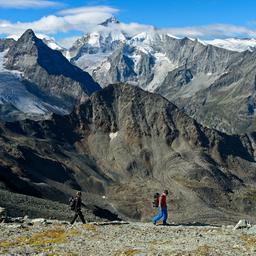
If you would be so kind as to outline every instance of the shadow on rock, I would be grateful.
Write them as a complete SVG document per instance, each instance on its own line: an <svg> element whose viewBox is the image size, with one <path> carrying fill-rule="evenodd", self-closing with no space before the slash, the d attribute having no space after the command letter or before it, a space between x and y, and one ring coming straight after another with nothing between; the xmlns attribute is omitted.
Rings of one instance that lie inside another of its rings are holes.
<svg viewBox="0 0 256 256"><path fill-rule="evenodd" d="M119 218L117 214L112 213L112 212L106 209L101 208L97 206L94 206L93 214L98 217L109 220L110 221L119 221L123 220Z"/></svg>
<svg viewBox="0 0 256 256"><path fill-rule="evenodd" d="M167 226L176 227L180 226L191 227L220 227L220 225L216 225L205 223L196 222L192 223L181 223L173 224L171 223L161 224L161 226Z"/></svg>

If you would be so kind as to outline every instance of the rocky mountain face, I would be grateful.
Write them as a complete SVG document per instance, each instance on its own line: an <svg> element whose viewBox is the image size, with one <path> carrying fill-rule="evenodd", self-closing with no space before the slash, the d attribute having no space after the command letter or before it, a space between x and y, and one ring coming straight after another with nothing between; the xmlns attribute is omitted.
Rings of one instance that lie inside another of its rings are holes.
<svg viewBox="0 0 256 256"><path fill-rule="evenodd" d="M76 190L94 194L92 200L105 204L122 217L144 220L149 220L152 215L151 202L153 193L167 188L171 193L168 201L171 219L177 221L222 222L235 220L243 215L254 220L256 207L255 194L256 171L255 158L255 134L240 136L231 136L202 126L182 112L177 107L161 96L143 91L137 87L119 84L110 86L93 94L88 98L69 115L63 116L54 114L51 119L40 121L27 120L16 122L7 122L0 124L1 147L0 152L0 179L2 188L24 194L66 202L68 197Z"/></svg>
<svg viewBox="0 0 256 256"><path fill-rule="evenodd" d="M15 40L11 39L0 39L0 52L2 52L8 49L14 45L15 44Z"/></svg>
<svg viewBox="0 0 256 256"><path fill-rule="evenodd" d="M191 116L204 125L229 133L240 133L255 131L254 96L255 92L253 75L254 65L252 60L256 54L252 51L237 52L217 47L199 40L193 40L188 38L178 39L157 30L141 33L130 37L120 29L94 32L77 41L67 54L72 63L89 72L98 83L103 86L121 82L135 85L149 91L159 93L176 104L180 108L184 110ZM241 41L235 43L245 44L254 43Z"/></svg>
<svg viewBox="0 0 256 256"><path fill-rule="evenodd" d="M75 104L81 102L93 92L101 88L92 78L89 74L74 66L59 52L51 49L41 40L37 38L32 30L27 30L16 42L13 40L2 40L0 43L0 73L1 71L0 84L1 95L0 97L1 109L6 109L0 113L2 118L9 120L24 118L28 116L34 118L43 118L48 114L53 112L61 114L66 114L70 112ZM4 114L9 112L9 116Z"/></svg>
<svg viewBox="0 0 256 256"><path fill-rule="evenodd" d="M227 131L230 133L236 133L251 132L255 131L255 65L254 60L255 56L255 52L252 53L247 51L238 55L229 61L224 73L219 77L211 81L210 86L205 88L197 89L198 85L203 84L202 80L196 79L184 86L185 99L179 98L179 94L176 94L177 98L174 100L174 96L170 94L169 86L176 73L170 73L163 84L163 87L156 90L160 93L165 94L168 98L172 99L189 114L197 119L201 123L215 128L219 130Z"/></svg>
<svg viewBox="0 0 256 256"><path fill-rule="evenodd" d="M99 25L102 29L102 30L91 33L84 36L76 41L70 49L66 51L64 49L63 53L68 59L72 59L74 62L82 57L84 61L80 64L85 68L90 68L89 62L90 56L93 57L97 53L97 57L102 59L110 54L114 50L119 47L122 43L126 41L126 34L119 30L104 31L106 27L111 26L111 24L119 24L119 21L115 17L111 17Z"/></svg>

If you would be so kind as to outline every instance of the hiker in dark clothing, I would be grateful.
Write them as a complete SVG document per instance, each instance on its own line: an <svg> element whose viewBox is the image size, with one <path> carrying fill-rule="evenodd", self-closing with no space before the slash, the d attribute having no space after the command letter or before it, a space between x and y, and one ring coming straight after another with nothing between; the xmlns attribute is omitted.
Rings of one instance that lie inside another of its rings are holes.
<svg viewBox="0 0 256 256"><path fill-rule="evenodd" d="M168 190L164 190L164 191L160 197L159 203L159 207L158 208L160 211L160 213L152 219L152 220L155 225L157 221L161 219L163 219L163 225L167 225L166 221L167 221L168 216L167 207L167 203L166 198L168 194Z"/></svg>
<svg viewBox="0 0 256 256"><path fill-rule="evenodd" d="M78 217L79 216L81 220L84 224L86 223L83 215L81 210L81 206L85 206L82 202L81 194L80 190L78 193L77 191L75 198L73 200L75 201L73 202L74 206L73 209L75 212L74 218L72 219L71 224L73 224L76 220Z"/></svg>

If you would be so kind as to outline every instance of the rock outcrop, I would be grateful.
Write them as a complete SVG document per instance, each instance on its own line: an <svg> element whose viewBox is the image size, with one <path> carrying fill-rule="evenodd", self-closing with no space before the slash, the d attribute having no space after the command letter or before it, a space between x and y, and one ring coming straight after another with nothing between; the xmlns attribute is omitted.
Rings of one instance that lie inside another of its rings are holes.
<svg viewBox="0 0 256 256"><path fill-rule="evenodd" d="M15 40L11 39L0 39L0 52L2 52L8 49L14 45L15 44Z"/></svg>
<svg viewBox="0 0 256 256"><path fill-rule="evenodd" d="M7 212L6 214L6 209L2 207L0 207L0 219L1 219L6 216Z"/></svg>

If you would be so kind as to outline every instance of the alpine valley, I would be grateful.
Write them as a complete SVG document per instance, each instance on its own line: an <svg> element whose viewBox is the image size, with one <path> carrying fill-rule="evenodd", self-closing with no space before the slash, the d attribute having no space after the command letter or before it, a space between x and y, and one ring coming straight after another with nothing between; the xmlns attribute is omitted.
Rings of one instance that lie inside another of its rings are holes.
<svg viewBox="0 0 256 256"><path fill-rule="evenodd" d="M39 210L33 197L64 203L78 190L82 191L89 208L93 206L99 216L136 220L149 220L152 215L151 198L154 193L168 187L172 201L169 211L173 222L225 223L236 222L240 217L256 221L256 155L255 90L256 82L254 40L203 41L186 38L179 39L156 29L131 36L123 32L117 20L113 17L98 25L99 29L78 39L70 49L61 48L50 38L39 39L32 30L28 30L16 41L12 39L0 39L0 203L11 215L26 214L38 217L49 213ZM51 216L58 218L64 218L59 208Z"/></svg>

